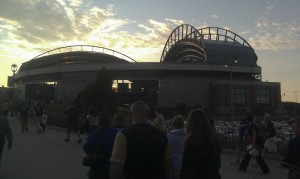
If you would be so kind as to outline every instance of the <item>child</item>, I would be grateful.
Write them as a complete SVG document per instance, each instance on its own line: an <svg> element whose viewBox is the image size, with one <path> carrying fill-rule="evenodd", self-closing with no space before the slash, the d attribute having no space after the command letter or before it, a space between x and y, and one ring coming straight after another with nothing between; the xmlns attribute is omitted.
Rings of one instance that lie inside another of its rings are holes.
<svg viewBox="0 0 300 179"><path fill-rule="evenodd" d="M43 130L44 133L45 131L45 129L47 121L48 115L47 117L47 113L44 109L43 114L41 120L41 126Z"/></svg>

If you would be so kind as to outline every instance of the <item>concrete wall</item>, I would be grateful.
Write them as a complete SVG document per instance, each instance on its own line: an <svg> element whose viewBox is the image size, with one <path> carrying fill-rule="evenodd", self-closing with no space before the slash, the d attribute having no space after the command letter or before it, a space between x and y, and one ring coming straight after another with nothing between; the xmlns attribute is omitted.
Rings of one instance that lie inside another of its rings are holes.
<svg viewBox="0 0 300 179"><path fill-rule="evenodd" d="M200 104L204 107L210 107L212 102L212 91L211 80L207 79L200 76L187 76L171 75L167 75L162 78L159 83L159 103L160 107L175 107L179 103L183 102L190 107L194 106L196 104Z"/></svg>
<svg viewBox="0 0 300 179"><path fill-rule="evenodd" d="M74 72L72 73L65 73L61 74L60 80L57 81L57 85L55 89L55 97L53 98L57 99L62 100L60 99L67 100L72 100L76 98L78 93L82 91L86 86L92 83L93 83L96 78L97 74L97 72L87 72L81 73L83 72L78 73Z"/></svg>

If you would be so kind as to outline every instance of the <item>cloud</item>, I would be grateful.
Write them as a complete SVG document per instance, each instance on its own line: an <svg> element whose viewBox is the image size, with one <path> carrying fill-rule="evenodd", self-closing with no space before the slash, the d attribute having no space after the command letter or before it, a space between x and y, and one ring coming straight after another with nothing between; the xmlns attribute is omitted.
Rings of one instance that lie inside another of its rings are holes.
<svg viewBox="0 0 300 179"><path fill-rule="evenodd" d="M196 27L197 29L206 28L204 27L209 27L209 24L206 22L205 22L201 25Z"/></svg>
<svg viewBox="0 0 300 179"><path fill-rule="evenodd" d="M168 33L172 30L168 27L168 24L161 22L156 21L152 19L151 20L150 18L149 23L154 26L154 28L160 32L164 33Z"/></svg>
<svg viewBox="0 0 300 179"><path fill-rule="evenodd" d="M263 27L267 27L265 28L269 27L269 23L267 19L262 19L258 20L254 23L256 23L256 27L260 28Z"/></svg>
<svg viewBox="0 0 300 179"><path fill-rule="evenodd" d="M248 41L255 49L274 50L285 49L293 49L300 48L300 43L299 45L300 37L298 34L300 33L300 23L296 21L287 22L281 23L275 22L277 21L272 21L266 18L261 18L255 22L256 24L257 29L256 30L255 35L251 36Z"/></svg>
<svg viewBox="0 0 300 179"><path fill-rule="evenodd" d="M184 21L183 20L179 20L166 18L165 20L169 21L174 24L179 26L180 25L184 23Z"/></svg>
<svg viewBox="0 0 300 179"><path fill-rule="evenodd" d="M152 28L142 24L140 24L137 26L146 30L146 31L153 32L154 28L153 30Z"/></svg>
<svg viewBox="0 0 300 179"><path fill-rule="evenodd" d="M176 26L183 23L183 20L167 19L159 21L150 18L147 22L136 23L132 20L118 17L118 9L112 4L102 7L96 6L92 3L81 0L55 0L51 1L37 0L29 0L25 2L21 0L2 0L0 8L0 41L1 45L0 50L1 55L9 55L18 52L17 56L25 60L28 60L39 54L58 47L81 44L88 45L94 45L113 49L142 61L158 61L164 45L169 35ZM124 30L126 25L135 26L138 32L131 32Z"/></svg>
<svg viewBox="0 0 300 179"><path fill-rule="evenodd" d="M269 13L276 7L274 5L269 3L269 4L266 8L265 15L271 14Z"/></svg>
<svg viewBox="0 0 300 179"><path fill-rule="evenodd" d="M211 18L216 19L218 18L218 15L217 14L213 14L212 13Z"/></svg>
<svg viewBox="0 0 300 179"><path fill-rule="evenodd" d="M48 2L49 1L32 1L28 4L21 3L24 1L11 0L5 1L4 5L0 7L0 36L5 36L5 40L0 40L1 44L9 39L11 43L6 45L13 45L13 43L20 42L23 44L28 44L28 47L44 46L46 48L55 42L62 41L84 41L89 36L100 30L106 32L115 30L129 22L125 19L119 19L114 17L114 12L113 5L109 5L104 8L100 8L87 4L90 7L86 9L78 8L82 3L82 1L76 0L69 0L65 1L61 0ZM9 33L9 37L5 35Z"/></svg>
<svg viewBox="0 0 300 179"><path fill-rule="evenodd" d="M238 35L242 35L249 34L251 32L248 30L244 30L246 31L239 32Z"/></svg>
<svg viewBox="0 0 300 179"><path fill-rule="evenodd" d="M226 26L222 27L227 30L230 30L230 27Z"/></svg>
<svg viewBox="0 0 300 179"><path fill-rule="evenodd" d="M81 6L83 2L83 0L68 0L68 1L70 5L70 6L77 7Z"/></svg>
<svg viewBox="0 0 300 179"><path fill-rule="evenodd" d="M274 9L275 6L270 4L270 6L269 4L266 8L267 10L271 10Z"/></svg>

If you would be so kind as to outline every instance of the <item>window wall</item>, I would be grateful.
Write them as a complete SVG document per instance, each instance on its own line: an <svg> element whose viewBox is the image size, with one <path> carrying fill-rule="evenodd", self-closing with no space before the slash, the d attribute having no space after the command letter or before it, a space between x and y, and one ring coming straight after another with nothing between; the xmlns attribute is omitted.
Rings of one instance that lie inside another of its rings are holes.
<svg viewBox="0 0 300 179"><path fill-rule="evenodd" d="M246 94L245 86L243 85L233 85L233 91L232 95L233 95L232 99L233 101L233 105L245 105L245 92Z"/></svg>
<svg viewBox="0 0 300 179"><path fill-rule="evenodd" d="M270 96L269 87L267 86L257 86L257 104L269 104L270 102Z"/></svg>

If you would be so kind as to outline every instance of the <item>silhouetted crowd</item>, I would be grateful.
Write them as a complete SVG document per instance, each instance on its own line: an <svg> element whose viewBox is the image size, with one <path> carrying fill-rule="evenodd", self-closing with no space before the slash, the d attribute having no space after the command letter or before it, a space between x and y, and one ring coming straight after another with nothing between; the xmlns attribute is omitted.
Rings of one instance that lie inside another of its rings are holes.
<svg viewBox="0 0 300 179"><path fill-rule="evenodd" d="M78 143L81 143L81 136L88 134L83 146L86 156L81 163L90 168L88 173L89 179L109 178L114 179L124 178L143 179L177 179L182 178L186 179L199 178L221 179L219 171L221 164L220 158L221 152L221 148L212 122L203 109L197 107L191 111L186 119L183 116L177 115L173 117L171 128L167 128L164 117L159 108L155 109L155 119L149 119L150 108L144 101L136 101L131 105L128 115L118 111L111 119L111 115L105 111L98 112L94 107L89 107L87 115L80 120L80 115L75 107L72 103L66 110L67 120L68 126L66 142L69 142L71 133L74 132L78 137Z"/></svg>
<svg viewBox="0 0 300 179"><path fill-rule="evenodd" d="M215 129L214 122L206 113L203 109L196 107L190 111L186 117L179 115L175 115L171 121L171 128L167 127L164 116L159 108L155 108L155 117L153 120L149 119L150 108L144 101L136 101L130 107L128 114L121 112L117 112L113 117L106 111L98 111L93 107L88 108L87 114L82 115L73 103L71 104L63 111L66 116L67 138L63 141L70 142L72 133L76 134L78 143L82 143L82 136L86 136L83 146L83 149L86 154L82 161L82 165L88 166L89 170L88 174L89 179L120 179L124 178L133 179L194 179L198 178L213 179L220 179L221 155L222 149ZM237 159L233 164L238 165L238 169L242 171L246 171L251 158L254 157L261 170L263 175L271 172L263 158L267 152L275 153L279 155L276 146L277 141L275 128L270 113L264 116L264 123L252 115L246 115L240 112L239 117L239 134L237 148ZM288 122L296 136L289 144L287 153L281 165L289 169L289 178L294 179L300 179L300 116L297 115ZM28 131L28 126L27 122L30 111L33 112L32 116L36 122L37 132L40 133L45 131L48 116L46 111L40 103L36 102L33 106L32 110L26 105L21 105L16 110L16 116L21 122L21 128L22 132ZM1 104L0 125L0 158L1 156L6 139L10 150L12 147L12 133L7 118L7 106ZM241 152L246 146L248 145L244 156L241 162L239 161Z"/></svg>

